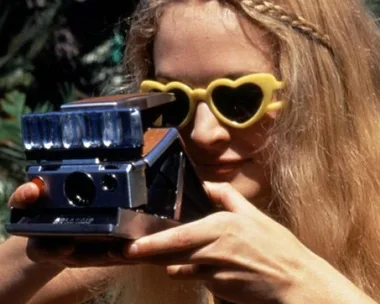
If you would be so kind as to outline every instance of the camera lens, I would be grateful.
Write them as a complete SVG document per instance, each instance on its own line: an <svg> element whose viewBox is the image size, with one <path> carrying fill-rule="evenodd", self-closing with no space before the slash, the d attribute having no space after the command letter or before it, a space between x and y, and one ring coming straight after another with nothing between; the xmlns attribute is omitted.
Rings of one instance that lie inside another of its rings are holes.
<svg viewBox="0 0 380 304"><path fill-rule="evenodd" d="M88 174L81 172L74 172L69 175L66 179L64 189L66 196L70 202L72 204L78 207L86 207L92 204L96 194L96 188L92 179Z"/></svg>
<svg viewBox="0 0 380 304"><path fill-rule="evenodd" d="M103 177L101 186L103 191L105 191L112 192L116 190L118 183L115 175L111 174L108 174Z"/></svg>

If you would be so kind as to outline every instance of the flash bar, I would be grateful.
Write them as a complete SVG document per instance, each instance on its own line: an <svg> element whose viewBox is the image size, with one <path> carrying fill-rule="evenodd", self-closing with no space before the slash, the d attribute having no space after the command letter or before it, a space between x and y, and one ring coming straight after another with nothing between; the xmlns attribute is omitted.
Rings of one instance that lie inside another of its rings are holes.
<svg viewBox="0 0 380 304"><path fill-rule="evenodd" d="M98 97L62 105L60 111L41 114L27 114L22 117L22 132L25 151L28 159L44 159L48 160L76 158L107 157L126 159L140 155L143 144L143 137L144 131L142 111L163 105L173 100L172 94L158 93L156 94L145 94L119 95L111 99L107 97Z"/></svg>

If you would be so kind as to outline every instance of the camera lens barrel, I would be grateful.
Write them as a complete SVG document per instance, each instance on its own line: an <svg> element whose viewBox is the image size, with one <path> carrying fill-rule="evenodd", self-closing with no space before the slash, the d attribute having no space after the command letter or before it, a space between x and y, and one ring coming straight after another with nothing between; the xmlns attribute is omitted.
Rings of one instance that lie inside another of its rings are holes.
<svg viewBox="0 0 380 304"><path fill-rule="evenodd" d="M93 180L89 174L82 172L74 172L67 176L64 186L64 191L67 198L71 204L77 207L86 207L90 206L93 202L95 198L96 194L96 187Z"/></svg>

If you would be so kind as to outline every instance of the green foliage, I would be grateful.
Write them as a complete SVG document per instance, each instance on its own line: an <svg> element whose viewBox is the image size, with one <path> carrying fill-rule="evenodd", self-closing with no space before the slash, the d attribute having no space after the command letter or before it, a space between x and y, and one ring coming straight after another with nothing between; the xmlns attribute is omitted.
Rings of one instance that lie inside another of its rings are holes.
<svg viewBox="0 0 380 304"><path fill-rule="evenodd" d="M8 214L5 203L10 195L19 184L25 181L25 171L26 163L23 150L21 134L21 118L23 114L31 113L31 109L26 104L26 97L24 93L15 90L5 94L3 98L0 98L0 107L3 118L0 121L0 176L2 177L0 180L0 227L2 227L4 222L6 219ZM48 111L52 109L52 107L48 102L34 109L35 111L42 112ZM3 231L0 230L0 242L3 235L5 235Z"/></svg>
<svg viewBox="0 0 380 304"><path fill-rule="evenodd" d="M1 168L0 173L2 178L0 180L0 202L2 203L0 208L0 223L1 227L6 218L7 212L5 208L5 203L16 186L24 180L24 156L21 144L20 118L23 112L26 112L25 101L25 95L17 91L13 91L8 93L0 100L1 110L3 117L0 121L0 160ZM4 236L4 232L0 230L0 238Z"/></svg>
<svg viewBox="0 0 380 304"><path fill-rule="evenodd" d="M25 171L26 163L23 150L21 131L21 116L33 112L44 112L56 109L63 103L84 97L100 94L107 83L118 84L122 72L121 65L124 43L122 23L117 24L119 19L127 16L127 12L131 10L134 1L114 0L112 6L101 0L48 0L42 1L27 0L23 1L0 1L0 33L2 40L0 47L0 244L5 235L2 226L8 215L6 204L9 197L16 187L25 181L26 176ZM126 16L120 16L120 12L124 12Z"/></svg>
<svg viewBox="0 0 380 304"><path fill-rule="evenodd" d="M27 62L32 60L40 53L54 28L53 23L59 7L59 3L57 2L48 9L38 14L33 15L27 18L21 30L14 37L10 42L7 54L0 58L0 69L4 69L7 70L7 65L13 65L14 63L23 64L27 64ZM6 18L5 14L2 19Z"/></svg>
<svg viewBox="0 0 380 304"><path fill-rule="evenodd" d="M364 0L365 5L368 7L370 11L372 11L374 15L379 16L380 14L380 0Z"/></svg>

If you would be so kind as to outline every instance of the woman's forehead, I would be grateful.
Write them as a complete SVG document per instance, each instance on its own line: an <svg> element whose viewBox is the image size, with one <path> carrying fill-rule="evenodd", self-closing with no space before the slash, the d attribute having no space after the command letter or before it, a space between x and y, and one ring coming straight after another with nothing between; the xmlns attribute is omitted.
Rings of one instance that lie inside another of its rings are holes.
<svg viewBox="0 0 380 304"><path fill-rule="evenodd" d="M217 1L196 2L192 1L184 3L176 3L167 8L160 21L154 47L154 58L156 74L165 75L178 80L190 80L194 84L203 84L210 80L226 75L233 74L239 75L249 71L266 72L272 72L272 54L270 45L267 39L266 32L241 17L228 7L220 6Z"/></svg>

